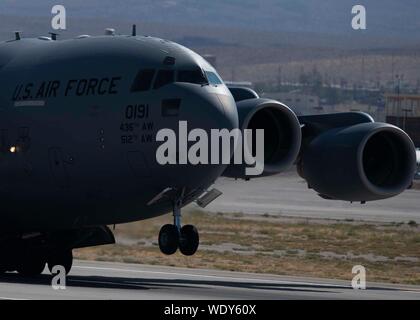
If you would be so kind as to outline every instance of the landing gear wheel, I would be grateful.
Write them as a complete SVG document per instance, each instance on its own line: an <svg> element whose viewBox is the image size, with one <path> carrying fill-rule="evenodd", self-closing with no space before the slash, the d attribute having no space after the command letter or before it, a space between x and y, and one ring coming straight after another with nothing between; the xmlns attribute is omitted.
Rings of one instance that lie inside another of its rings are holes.
<svg viewBox="0 0 420 320"><path fill-rule="evenodd" d="M47 264L48 268L51 273L53 273L53 270L54 266L63 266L66 272L66 274L69 274L72 267L73 259L73 257L72 250L60 250L51 255L48 259Z"/></svg>
<svg viewBox="0 0 420 320"><path fill-rule="evenodd" d="M22 260L20 262L17 268L18 273L24 276L31 277L37 276L41 274L43 271L45 267L46 262L44 256L38 252L33 252L35 253L26 253Z"/></svg>
<svg viewBox="0 0 420 320"><path fill-rule="evenodd" d="M171 255L173 254L177 251L179 243L179 233L177 227L173 225L167 224L162 227L159 234L159 247L162 253L166 255Z"/></svg>
<svg viewBox="0 0 420 320"><path fill-rule="evenodd" d="M186 225L181 228L180 237L179 248L182 254L186 256L191 256L195 254L198 248L199 244L199 235L198 231L196 227L192 225Z"/></svg>

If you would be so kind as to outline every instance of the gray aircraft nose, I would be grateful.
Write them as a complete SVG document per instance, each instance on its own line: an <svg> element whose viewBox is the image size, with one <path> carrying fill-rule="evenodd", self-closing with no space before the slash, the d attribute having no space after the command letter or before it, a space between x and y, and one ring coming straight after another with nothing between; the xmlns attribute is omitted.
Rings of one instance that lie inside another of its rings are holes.
<svg viewBox="0 0 420 320"><path fill-rule="evenodd" d="M185 87L186 100L182 107L181 113L182 117L189 121L192 127L203 129L207 131L213 129L226 129L230 130L238 128L238 114L235 102L227 89L217 91L203 87L193 86L195 87Z"/></svg>
<svg viewBox="0 0 420 320"><path fill-rule="evenodd" d="M192 130L197 129L203 130L207 133L208 141L208 163L191 164L188 157L188 164L178 164L175 171L173 166L165 166L159 168L161 175L165 177L165 183L174 186L187 186L189 190L198 189L204 189L211 185L223 172L229 164L225 164L220 161L216 164L212 163L211 154L212 141L211 134L212 130L219 130L226 129L230 131L234 129L238 128L238 116L235 103L232 97L228 95L222 95L218 92L201 86L186 84L175 84L177 97L180 102L179 113L174 112L171 116L164 117L167 128L173 128L176 133L178 138L186 138L178 128L179 122L187 123L188 135ZM189 148L196 143L193 141L187 141ZM185 160L185 150L178 150L182 155ZM232 142L230 150L232 155L234 146Z"/></svg>
<svg viewBox="0 0 420 320"><path fill-rule="evenodd" d="M225 115L227 119L231 124L233 129L234 128L238 128L239 124L237 107L233 97L228 89L226 87L226 90L222 93L217 94L217 96L223 108Z"/></svg>

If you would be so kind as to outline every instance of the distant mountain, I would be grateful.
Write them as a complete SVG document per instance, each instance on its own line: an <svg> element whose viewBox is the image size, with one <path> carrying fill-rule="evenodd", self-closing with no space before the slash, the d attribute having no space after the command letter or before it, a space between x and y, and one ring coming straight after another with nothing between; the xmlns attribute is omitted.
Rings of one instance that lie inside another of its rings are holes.
<svg viewBox="0 0 420 320"><path fill-rule="evenodd" d="M327 78L336 83L341 79L348 79L356 84L359 78L374 82L386 83L393 79L394 73L405 74L405 80L413 84L419 83L420 21L419 0L133 0L0 0L0 41L14 38L13 30L21 30L23 37L46 36L51 29L51 7L59 2L67 7L67 30L59 32L59 40L83 34L101 35L107 27L114 27L118 33L129 34L133 23L137 24L138 34L157 36L184 44L202 54L214 54L217 58L217 67L224 79L275 83L280 78L294 82L304 72L315 68ZM351 27L351 8L356 4L364 4L367 10L367 31L354 31Z"/></svg>
<svg viewBox="0 0 420 320"><path fill-rule="evenodd" d="M334 50L356 51L398 49L404 48L418 51L420 43L420 9L416 0L321 0L124 0L119 1L111 0L0 0L0 41L13 38L13 30L21 30L24 37L47 35L51 28L51 7L59 2L67 7L67 24L68 30L59 32L62 39L82 34L101 35L106 27L115 27L118 33L128 34L133 23L138 24L138 33L161 37L179 42L191 48L205 47L205 51L226 52L228 47L235 47L232 53L242 52L237 48L243 46L257 48L260 52L259 56L265 56L271 62L272 50L291 49L295 56L316 57L321 55L328 56L337 54ZM354 31L351 27L351 8L356 3L365 4L367 11L367 31ZM219 49L210 50L211 46Z"/></svg>
<svg viewBox="0 0 420 320"><path fill-rule="evenodd" d="M62 3L67 7L69 19L90 18L124 20L198 26L223 27L274 32L301 32L343 35L352 35L356 32L351 29L351 7L356 4L362 4L366 6L368 17L368 30L362 33L374 36L398 37L411 38L415 41L420 41L420 11L419 0L275 0L125 0L121 1L109 0L66 0L58 2L54 0L1 0L0 5L0 14L16 16L48 16L52 6L58 3Z"/></svg>

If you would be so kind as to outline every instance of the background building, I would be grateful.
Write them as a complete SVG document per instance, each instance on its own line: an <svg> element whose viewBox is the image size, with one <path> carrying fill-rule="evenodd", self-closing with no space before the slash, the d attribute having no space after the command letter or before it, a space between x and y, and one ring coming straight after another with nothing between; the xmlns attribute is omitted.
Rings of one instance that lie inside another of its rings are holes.
<svg viewBox="0 0 420 320"><path fill-rule="evenodd" d="M323 110L320 104L320 98L316 96L305 94L298 92L288 92L290 93L282 92L274 92L272 93L265 93L263 98L268 98L276 100L281 102L285 104L291 108L296 114L301 115L316 114Z"/></svg>
<svg viewBox="0 0 420 320"><path fill-rule="evenodd" d="M388 94L390 95L386 95L386 122L390 123L399 127L408 133L413 140L416 146L419 147L420 145L420 95L392 94Z"/></svg>

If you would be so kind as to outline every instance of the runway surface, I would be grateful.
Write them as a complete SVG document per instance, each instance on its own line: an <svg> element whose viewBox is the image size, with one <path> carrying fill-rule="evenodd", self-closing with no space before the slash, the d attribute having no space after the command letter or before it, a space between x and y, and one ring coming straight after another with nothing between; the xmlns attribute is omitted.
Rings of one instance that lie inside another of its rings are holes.
<svg viewBox="0 0 420 320"><path fill-rule="evenodd" d="M16 274L10 274L0 277L0 299L144 299L185 300L192 299L215 299L219 300L232 299L247 300L270 299L408 299L420 300L420 287L410 286L397 286L368 283L367 290L353 290L349 282L306 278L238 273L204 270L197 270L165 267L115 263L76 261L71 273L67 279L67 286L65 290L54 290L51 285L51 275L44 275L34 279L22 279Z"/></svg>
<svg viewBox="0 0 420 320"><path fill-rule="evenodd" d="M215 187L225 193L209 205L206 209L213 212L241 212L247 214L270 214L293 217L301 217L335 219L342 219L363 220L379 222L407 222L413 220L420 224L420 191L408 190L397 197L375 202L370 202L364 205L357 203L352 204L340 201L331 201L320 198L314 190L309 190L303 179L292 173L285 174L247 181L222 178L216 181Z"/></svg>

